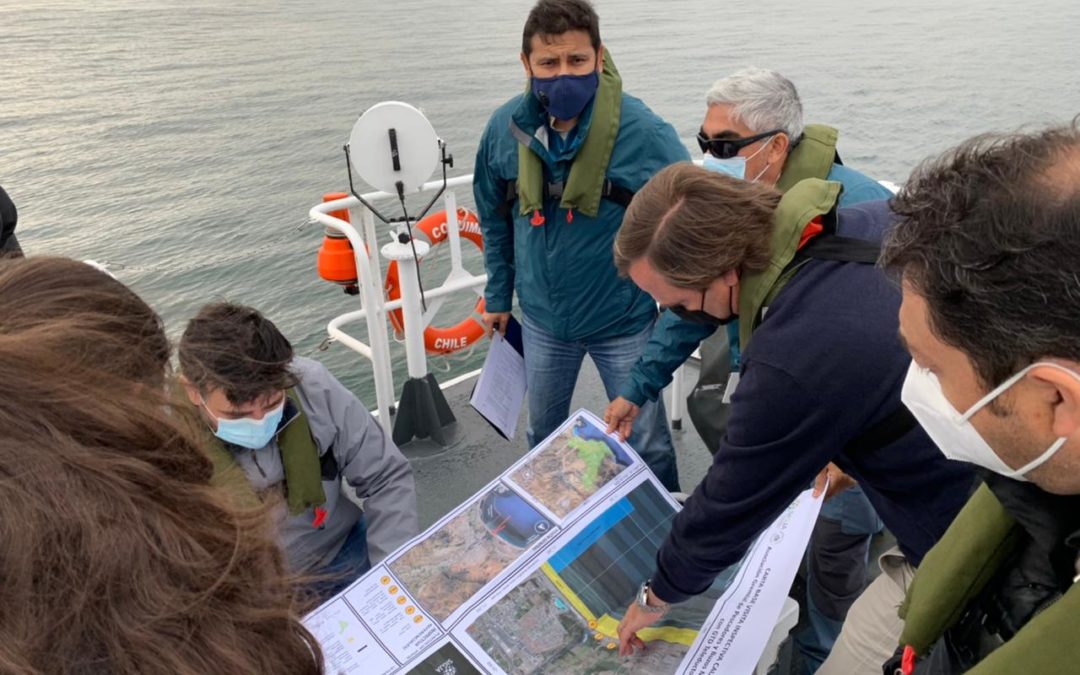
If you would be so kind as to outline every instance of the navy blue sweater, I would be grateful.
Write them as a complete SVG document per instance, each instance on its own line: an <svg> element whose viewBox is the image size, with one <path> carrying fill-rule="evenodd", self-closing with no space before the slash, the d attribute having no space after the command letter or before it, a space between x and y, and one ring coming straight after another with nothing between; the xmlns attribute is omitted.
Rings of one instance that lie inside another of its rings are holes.
<svg viewBox="0 0 1080 675"><path fill-rule="evenodd" d="M769 307L742 356L740 382L734 394L727 433L706 476L675 519L669 537L658 554L653 589L662 600L676 602L704 591L720 571L739 560L757 535L773 521L831 460L858 481L911 564L916 565L943 533L968 498L974 477L968 466L946 459L919 427L888 446L850 458L841 451L847 443L901 406L900 390L911 359L897 339L900 290L874 265L811 260L785 285ZM878 241L892 220L886 202L871 202L839 210L838 234Z"/></svg>

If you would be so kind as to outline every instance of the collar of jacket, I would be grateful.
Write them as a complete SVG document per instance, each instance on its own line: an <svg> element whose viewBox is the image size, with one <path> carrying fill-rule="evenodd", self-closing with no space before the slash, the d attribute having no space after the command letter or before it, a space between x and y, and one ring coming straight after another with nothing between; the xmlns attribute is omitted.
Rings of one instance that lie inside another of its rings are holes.
<svg viewBox="0 0 1080 675"><path fill-rule="evenodd" d="M559 208L575 209L592 218L598 214L608 167L620 124L622 96L622 82L609 51L604 48L603 69L596 94L579 119L577 133L579 145L563 190ZM547 114L532 94L527 83L525 93L510 119L510 130L518 141L518 185L519 214L524 215L543 209L543 193L544 175L542 158L550 161L551 155L536 137L537 131L547 125Z"/></svg>
<svg viewBox="0 0 1080 675"><path fill-rule="evenodd" d="M784 272L794 257L807 224L814 219L834 211L841 189L841 183L816 179L808 179L797 184L784 193L774 215L774 227L771 242L771 256L767 267L762 271L745 275L740 280L739 305L740 323L740 349L745 352L753 332L760 323L762 311L793 275L795 270Z"/></svg>
<svg viewBox="0 0 1080 675"><path fill-rule="evenodd" d="M809 178L826 179L838 157L836 150L839 132L835 128L818 124L805 125L802 137L785 160L782 172L776 186L780 191L785 192L798 183Z"/></svg>
<svg viewBox="0 0 1080 675"><path fill-rule="evenodd" d="M276 437L285 475L286 499L290 515L297 515L313 507L325 504L326 499L321 480L321 459L310 429L310 425L294 389L288 389L287 393L288 399L286 408L295 411L280 424ZM208 454L214 466L214 483L230 489L241 504L251 506L259 503L257 495L224 442L211 434L206 444Z"/></svg>

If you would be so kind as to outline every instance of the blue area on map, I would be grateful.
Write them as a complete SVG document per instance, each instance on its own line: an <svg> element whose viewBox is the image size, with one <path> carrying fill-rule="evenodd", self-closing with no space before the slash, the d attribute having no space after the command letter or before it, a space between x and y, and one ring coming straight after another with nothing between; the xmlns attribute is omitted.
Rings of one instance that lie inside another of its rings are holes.
<svg viewBox="0 0 1080 675"><path fill-rule="evenodd" d="M557 574L576 560L587 549L597 542L615 525L635 510L627 498L623 498L610 507L565 546L549 558L548 562Z"/></svg>

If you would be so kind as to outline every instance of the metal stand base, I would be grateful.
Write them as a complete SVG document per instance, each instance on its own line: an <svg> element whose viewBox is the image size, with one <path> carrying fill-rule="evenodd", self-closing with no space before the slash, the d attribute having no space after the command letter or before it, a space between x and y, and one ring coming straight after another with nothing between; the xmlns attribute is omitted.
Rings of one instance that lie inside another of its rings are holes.
<svg viewBox="0 0 1080 675"><path fill-rule="evenodd" d="M392 438L396 444L402 445L416 438L422 439L430 437L441 445L446 445L449 439L443 428L457 421L432 372L421 378L410 378L404 385L393 427Z"/></svg>

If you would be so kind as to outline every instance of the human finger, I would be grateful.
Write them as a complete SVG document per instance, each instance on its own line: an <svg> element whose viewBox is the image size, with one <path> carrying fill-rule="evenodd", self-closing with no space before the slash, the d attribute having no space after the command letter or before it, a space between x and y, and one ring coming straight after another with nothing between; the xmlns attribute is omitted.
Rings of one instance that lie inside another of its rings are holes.
<svg viewBox="0 0 1080 675"><path fill-rule="evenodd" d="M827 480L828 474L828 468L826 467L820 471L815 480L812 496L816 499L822 494L825 489L828 482Z"/></svg>

